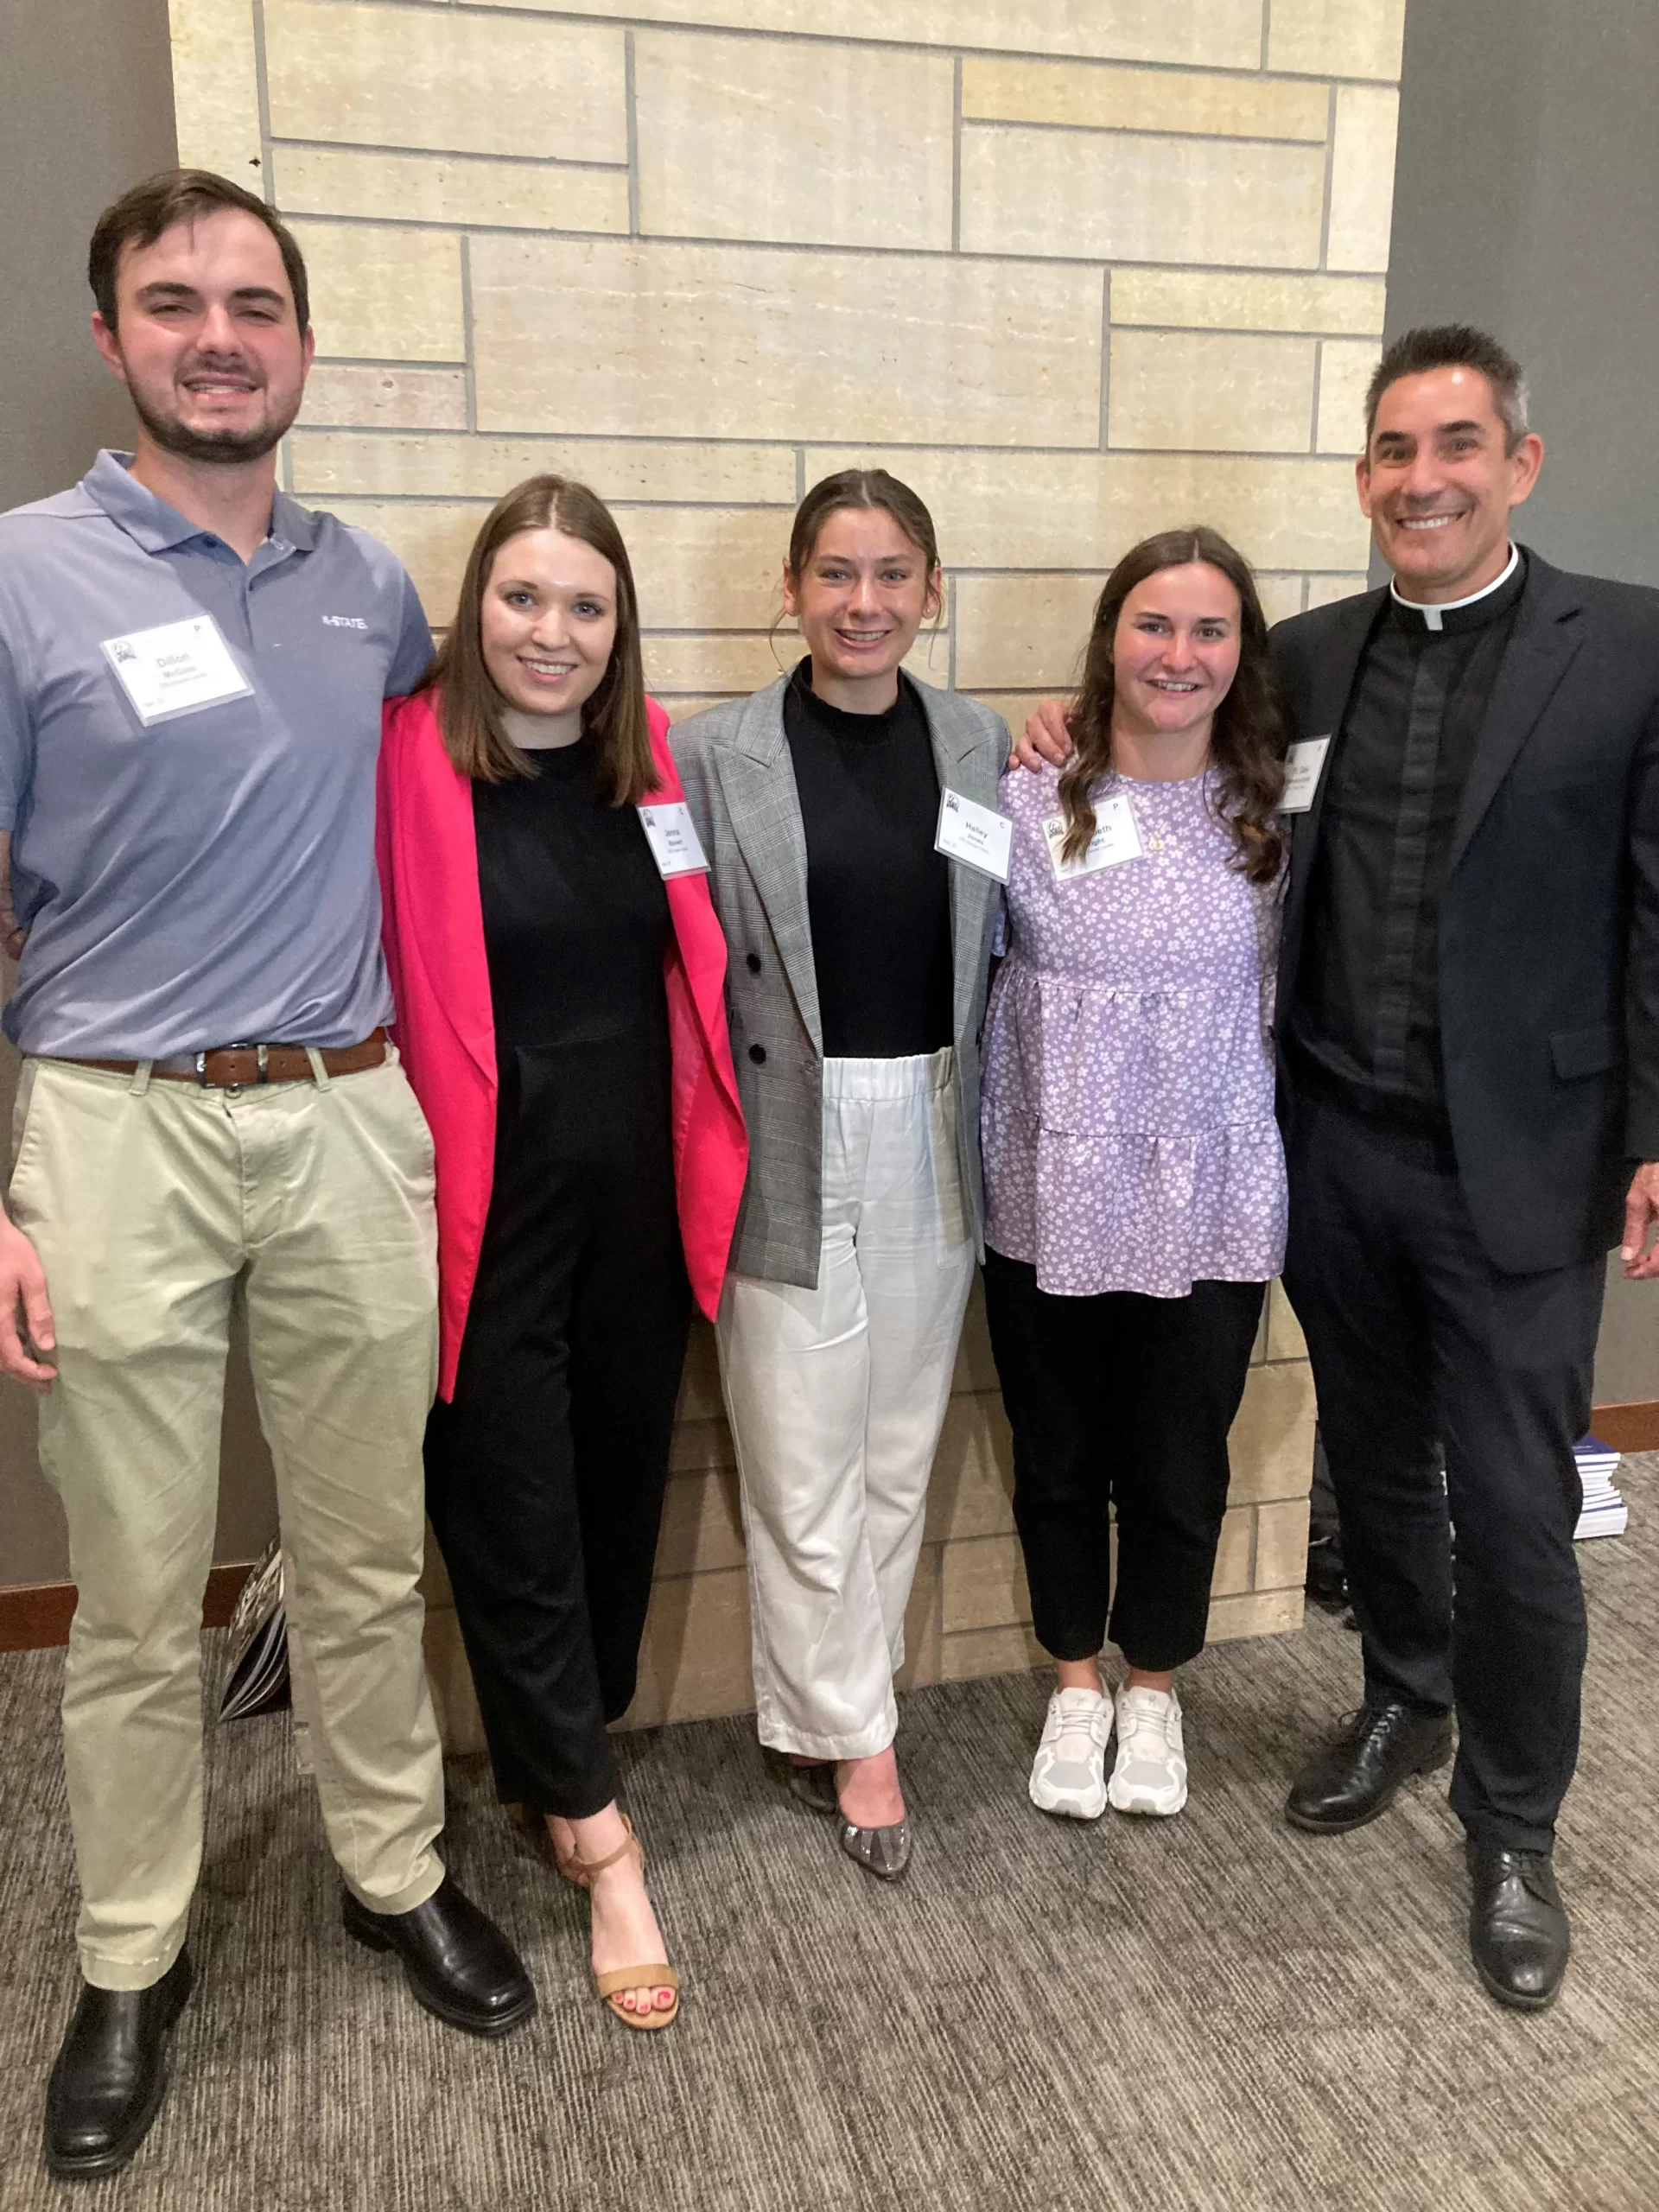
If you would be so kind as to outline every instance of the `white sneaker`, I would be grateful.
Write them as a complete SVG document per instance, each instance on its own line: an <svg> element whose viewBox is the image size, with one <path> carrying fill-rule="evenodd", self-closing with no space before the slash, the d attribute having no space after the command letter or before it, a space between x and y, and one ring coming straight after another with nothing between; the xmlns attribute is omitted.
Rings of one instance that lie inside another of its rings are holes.
<svg viewBox="0 0 1659 2212"><path fill-rule="evenodd" d="M1118 1751L1107 1793L1111 1805L1120 1812L1167 1815L1177 1814L1187 1800L1187 1771L1184 1751L1181 1710L1178 1695L1138 1687L1117 1690L1115 1703Z"/></svg>
<svg viewBox="0 0 1659 2212"><path fill-rule="evenodd" d="M1029 1783L1031 1802L1045 1811L1084 1820L1098 1819L1108 1802L1103 1764L1112 1731L1113 1707L1108 1695L1085 1689L1057 1690L1052 1696Z"/></svg>

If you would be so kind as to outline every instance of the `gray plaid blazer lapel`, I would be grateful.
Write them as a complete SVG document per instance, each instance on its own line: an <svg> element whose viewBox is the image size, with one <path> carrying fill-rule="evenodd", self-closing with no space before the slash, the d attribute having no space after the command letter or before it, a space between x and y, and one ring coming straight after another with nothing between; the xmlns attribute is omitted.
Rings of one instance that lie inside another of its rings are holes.
<svg viewBox="0 0 1659 2212"><path fill-rule="evenodd" d="M950 789L995 811L1000 777L1005 766L996 725L955 693L918 683L928 723L940 791ZM949 869L954 965L954 1033L959 1038L974 1025L976 997L982 984L988 914L1001 895L1001 887L992 878L964 865L952 865Z"/></svg>
<svg viewBox="0 0 1659 2212"><path fill-rule="evenodd" d="M798 794L784 729L782 703L787 676L747 700L732 737L716 750L716 766L732 830L750 869L804 1025L821 1058L823 1038L808 912L806 846Z"/></svg>

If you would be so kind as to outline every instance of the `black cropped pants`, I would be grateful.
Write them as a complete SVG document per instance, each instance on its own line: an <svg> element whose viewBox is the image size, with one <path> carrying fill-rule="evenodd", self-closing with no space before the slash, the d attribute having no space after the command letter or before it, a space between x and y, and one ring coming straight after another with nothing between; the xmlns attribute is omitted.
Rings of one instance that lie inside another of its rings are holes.
<svg viewBox="0 0 1659 2212"><path fill-rule="evenodd" d="M425 1440L427 1504L450 1578L500 1798L569 1819L591 1816L617 1796L617 1772L607 1726L633 1698L691 1308L676 1207L666 1112L629 1110L633 1083L618 1084L602 1051L575 1045L544 1052L519 1052L501 1093L494 1185L452 1403L434 1407Z"/></svg>
<svg viewBox="0 0 1659 2212"><path fill-rule="evenodd" d="M1039 1289L1034 1268L987 1249L985 1290L989 1333L1014 1438L1015 1521L1024 1552L1037 1638L1058 1660L1081 1660L1099 1653L1108 1632L1133 1667L1163 1673L1197 1656L1205 1643L1211 1585L1229 1488L1228 1433L1242 1398L1266 1288L1262 1283L1198 1281L1185 1298L1161 1299L1128 1292L1063 1297ZM1112 1595L1109 1508L1116 1511L1117 1585Z"/></svg>

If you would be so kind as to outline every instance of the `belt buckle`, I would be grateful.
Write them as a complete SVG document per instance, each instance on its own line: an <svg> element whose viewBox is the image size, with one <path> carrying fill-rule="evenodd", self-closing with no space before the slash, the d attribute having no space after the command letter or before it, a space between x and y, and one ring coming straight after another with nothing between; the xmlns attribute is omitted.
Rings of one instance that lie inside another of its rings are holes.
<svg viewBox="0 0 1659 2212"><path fill-rule="evenodd" d="M264 1084L269 1082L268 1065L268 1046L263 1043L256 1044L251 1040L234 1040L213 1050L227 1052L251 1051L255 1053L257 1065L256 1084ZM206 1062L210 1054L204 1051L197 1052L195 1059L197 1078L200 1087L207 1088ZM238 1096L245 1086L238 1082L223 1085L227 1096Z"/></svg>

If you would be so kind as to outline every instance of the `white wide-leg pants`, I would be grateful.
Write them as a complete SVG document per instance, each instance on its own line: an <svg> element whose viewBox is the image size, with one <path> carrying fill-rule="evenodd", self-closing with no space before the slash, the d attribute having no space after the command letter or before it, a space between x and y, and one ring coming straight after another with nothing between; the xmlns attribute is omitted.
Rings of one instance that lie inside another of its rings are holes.
<svg viewBox="0 0 1659 2212"><path fill-rule="evenodd" d="M724 1387L738 1460L747 1548L753 1672L760 1740L776 1748L828 1760L871 1756L892 1743L897 1723L892 1677L904 1658L903 1623L923 1530L925 1491L945 1411L975 1260L957 1167L950 1048L901 1059L827 1059L823 1086L823 1240L817 1287L810 1289L735 1274L728 1279L717 1328Z"/></svg>

